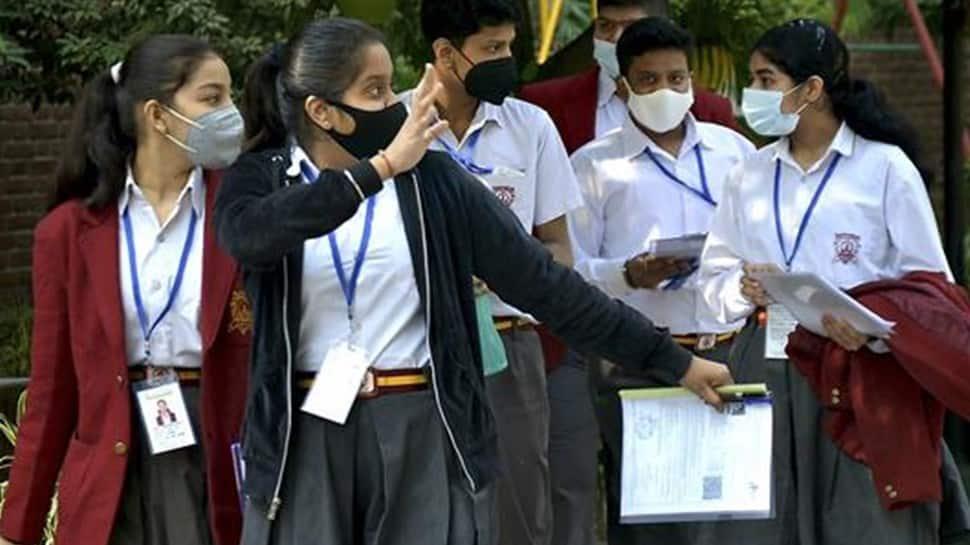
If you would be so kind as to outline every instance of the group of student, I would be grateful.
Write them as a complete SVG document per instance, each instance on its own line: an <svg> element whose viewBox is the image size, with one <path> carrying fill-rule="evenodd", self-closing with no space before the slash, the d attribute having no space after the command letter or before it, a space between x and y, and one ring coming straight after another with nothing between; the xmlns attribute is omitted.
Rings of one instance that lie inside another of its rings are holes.
<svg viewBox="0 0 970 545"><path fill-rule="evenodd" d="M414 91L394 93L392 56L377 29L344 17L316 20L265 54L248 71L240 110L233 104L228 66L204 40L182 35L152 35L85 87L57 175L54 201L34 233L32 374L0 525L0 544L38 544L56 490L59 545L593 545L599 457L606 479L609 544L935 545L970 531L970 505L938 426L935 393L946 403L962 383L940 380L907 403L879 406L880 378L825 391L811 370L868 357L887 370L894 358L932 378L967 361L970 307L952 280L921 174L913 135L870 85L850 77L848 50L832 28L804 18L771 29L753 45L741 109L751 130L776 141L758 149L738 131L729 101L692 84L690 34L665 17L665 1L599 0L594 30L595 68L575 76L527 86L515 97L518 70L511 49L521 17L515 0L422 0L421 27L433 57ZM714 389L732 382L767 382L774 402L774 512L771 520L620 525L618 509L622 425L617 392L620 388L680 384L716 408L722 402ZM755 278L760 271L810 271L847 290L880 282L932 292L891 316L904 326L886 342L871 340L842 319L826 317L826 339L798 330L789 345L790 360L765 358L765 332L773 302ZM652 240L708 232L700 260L651 256ZM877 449L864 432L901 433L897 449ZM910 431L866 419L865 409L914 423ZM835 432L829 423L842 398L857 412ZM165 406L166 439L149 431ZM497 335L501 362L482 346ZM938 336L949 332L918 351L911 339Z"/></svg>

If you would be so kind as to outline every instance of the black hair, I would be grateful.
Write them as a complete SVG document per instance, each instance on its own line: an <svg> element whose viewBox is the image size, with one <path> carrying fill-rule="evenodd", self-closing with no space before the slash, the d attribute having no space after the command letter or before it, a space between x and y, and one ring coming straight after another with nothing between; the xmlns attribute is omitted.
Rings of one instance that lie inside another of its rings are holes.
<svg viewBox="0 0 970 545"><path fill-rule="evenodd" d="M639 7L645 10L649 16L665 16L668 14L669 4L669 0L592 0L597 2L597 10L608 7Z"/></svg>
<svg viewBox="0 0 970 545"><path fill-rule="evenodd" d="M387 45L383 34L367 24L354 19L336 17L312 21L285 45L278 43L251 66L247 74L242 105L246 129L246 151L285 147L288 135L293 134L301 144L305 143L308 128L304 106L305 99L311 95L333 103L340 103L343 95L356 79L363 68L365 47L375 44Z"/></svg>
<svg viewBox="0 0 970 545"><path fill-rule="evenodd" d="M424 38L429 47L439 38L449 39L456 47L462 47L468 37L479 32L483 27L507 24L518 24L521 19L521 12L515 0L422 0L421 11L421 27Z"/></svg>
<svg viewBox="0 0 970 545"><path fill-rule="evenodd" d="M616 52L621 73L626 76L633 59L648 52L659 50L681 50L689 58L694 43L690 33L665 17L655 17L651 16L633 23L625 29L617 43Z"/></svg>
<svg viewBox="0 0 970 545"><path fill-rule="evenodd" d="M854 131L865 138L899 146L915 165L920 166L918 141L914 130L908 122L889 107L883 94L870 82L852 78L849 71L850 59L847 47L832 28L816 20L808 19L797 19L767 31L757 42L752 50L761 54L799 84L816 75L823 80L835 116L843 121Z"/></svg>
<svg viewBox="0 0 970 545"><path fill-rule="evenodd" d="M137 147L136 107L145 101L155 100L170 106L176 92L188 81L203 60L217 54L205 40L186 35L153 35L133 47L123 59L116 83L111 69L107 68L86 84L76 106L65 150L56 171L54 193L48 209L70 200L82 198L89 207L100 208L118 199L124 188L128 160Z"/></svg>

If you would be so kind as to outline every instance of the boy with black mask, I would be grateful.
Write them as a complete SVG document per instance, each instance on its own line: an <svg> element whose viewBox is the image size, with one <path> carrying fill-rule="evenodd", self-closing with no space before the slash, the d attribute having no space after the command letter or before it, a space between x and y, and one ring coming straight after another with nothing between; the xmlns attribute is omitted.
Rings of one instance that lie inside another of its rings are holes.
<svg viewBox="0 0 970 545"><path fill-rule="evenodd" d="M558 262L568 266L573 262L564 215L582 204L575 177L557 130L544 110L509 96L518 87L518 70L511 50L520 16L516 1L508 0L472 0L458 3L448 0L424 0L421 11L422 30L433 55L433 63L444 89L436 103L439 116L449 122L449 129L432 144L432 148L447 152L462 166L489 186L498 198L515 213L524 229L531 233L551 251ZM491 313L505 349L509 367L486 377L489 401L496 420L503 475L497 485L501 543L521 545L548 545L552 519L549 480L548 447L549 411L543 353L534 318L490 295Z"/></svg>

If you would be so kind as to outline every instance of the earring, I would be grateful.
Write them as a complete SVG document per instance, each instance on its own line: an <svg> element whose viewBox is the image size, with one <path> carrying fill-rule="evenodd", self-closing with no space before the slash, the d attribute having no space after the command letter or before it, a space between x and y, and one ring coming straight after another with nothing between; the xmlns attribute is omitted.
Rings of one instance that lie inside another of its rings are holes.
<svg viewBox="0 0 970 545"><path fill-rule="evenodd" d="M324 121L322 124L323 129L328 131L332 129L332 124L328 121Z"/></svg>

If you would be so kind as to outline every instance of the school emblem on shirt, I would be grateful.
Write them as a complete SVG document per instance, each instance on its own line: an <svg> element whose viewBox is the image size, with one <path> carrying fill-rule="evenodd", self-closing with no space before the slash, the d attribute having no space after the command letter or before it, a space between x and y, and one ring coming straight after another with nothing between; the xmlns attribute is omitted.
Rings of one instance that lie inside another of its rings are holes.
<svg viewBox="0 0 970 545"><path fill-rule="evenodd" d="M836 233L834 241L835 258L833 262L838 262L846 265L857 263L859 252L861 248L861 240L859 236L851 233Z"/></svg>
<svg viewBox="0 0 970 545"><path fill-rule="evenodd" d="M251 333L253 329L253 318L250 304L244 291L240 288L236 288L232 293L230 301L230 321L228 327L228 333L237 332L242 335L247 335Z"/></svg>
<svg viewBox="0 0 970 545"><path fill-rule="evenodd" d="M511 186L497 186L493 188L493 190L496 196L505 206L509 207L515 202L515 188Z"/></svg>

